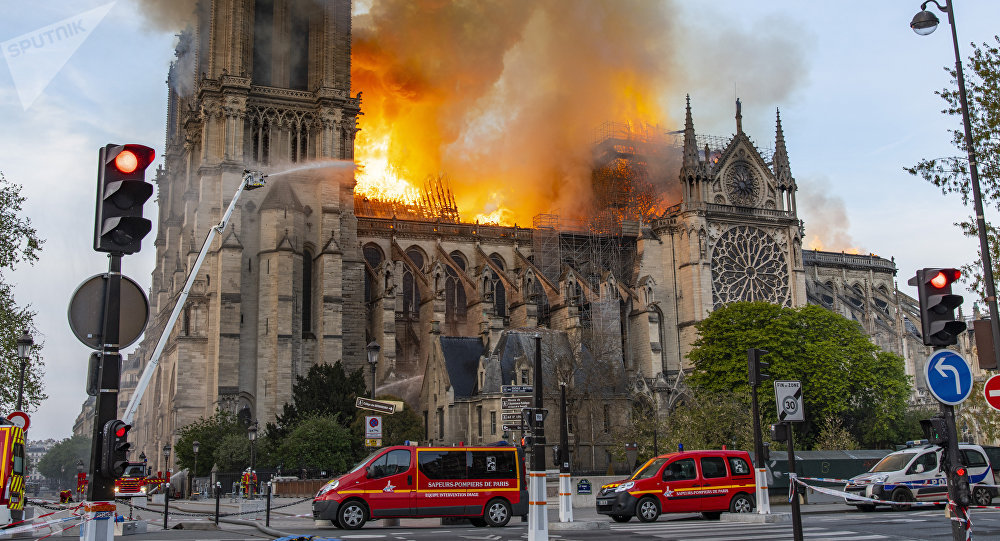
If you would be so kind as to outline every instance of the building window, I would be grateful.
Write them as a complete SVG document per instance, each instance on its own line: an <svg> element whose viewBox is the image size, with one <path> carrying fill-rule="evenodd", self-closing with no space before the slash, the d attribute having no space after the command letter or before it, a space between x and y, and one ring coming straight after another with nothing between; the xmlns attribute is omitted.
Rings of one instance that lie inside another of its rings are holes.
<svg viewBox="0 0 1000 541"><path fill-rule="evenodd" d="M521 385L527 385L528 383L528 370L524 369L525 370L521 370Z"/></svg>
<svg viewBox="0 0 1000 541"><path fill-rule="evenodd" d="M490 411L490 419L491 435L496 435L497 431L496 411Z"/></svg>
<svg viewBox="0 0 1000 541"><path fill-rule="evenodd" d="M603 407L603 428L605 433L609 432L611 424L610 413L610 407L607 403Z"/></svg>
<svg viewBox="0 0 1000 541"><path fill-rule="evenodd" d="M429 440L429 414L427 410L423 410L423 418L425 430L425 441Z"/></svg>
<svg viewBox="0 0 1000 541"><path fill-rule="evenodd" d="M477 406L477 421L478 437L481 439L483 436L483 415L482 406Z"/></svg>
<svg viewBox="0 0 1000 541"><path fill-rule="evenodd" d="M444 436L444 412L443 408L438 408L437 412L438 422L438 438L443 440Z"/></svg>

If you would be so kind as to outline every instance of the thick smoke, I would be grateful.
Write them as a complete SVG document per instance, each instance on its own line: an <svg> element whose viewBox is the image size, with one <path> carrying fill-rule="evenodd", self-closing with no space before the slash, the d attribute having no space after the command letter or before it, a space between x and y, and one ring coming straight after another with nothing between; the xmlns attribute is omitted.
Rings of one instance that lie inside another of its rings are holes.
<svg viewBox="0 0 1000 541"><path fill-rule="evenodd" d="M806 182L797 182L801 188L797 195L799 214L807 224L806 237L804 243L804 248L831 251L843 251L851 253L860 253L864 251L857 247L848 231L850 226L845 204L841 198L831 194L830 181L825 177L811 178Z"/></svg>

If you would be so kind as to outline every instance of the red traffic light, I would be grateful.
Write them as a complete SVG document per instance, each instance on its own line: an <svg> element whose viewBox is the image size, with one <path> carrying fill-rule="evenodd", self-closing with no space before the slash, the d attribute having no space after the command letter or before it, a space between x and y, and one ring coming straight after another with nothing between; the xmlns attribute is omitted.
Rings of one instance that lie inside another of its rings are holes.
<svg viewBox="0 0 1000 541"><path fill-rule="evenodd" d="M125 174L130 174L141 168L142 170L149 165L155 159L155 151L151 148L142 145L132 144L128 144L120 147L121 149L114 158L113 163L118 172Z"/></svg>
<svg viewBox="0 0 1000 541"><path fill-rule="evenodd" d="M961 476L965 476L966 474L966 469L963 467L958 467L960 468L956 468L955 473L956 475Z"/></svg>
<svg viewBox="0 0 1000 541"><path fill-rule="evenodd" d="M127 425L122 425L117 428L115 432L116 437L120 438L125 437L131 426Z"/></svg>
<svg viewBox="0 0 1000 541"><path fill-rule="evenodd" d="M932 286L938 289L942 289L960 278L961 272L957 269L944 269L937 272L929 281Z"/></svg>

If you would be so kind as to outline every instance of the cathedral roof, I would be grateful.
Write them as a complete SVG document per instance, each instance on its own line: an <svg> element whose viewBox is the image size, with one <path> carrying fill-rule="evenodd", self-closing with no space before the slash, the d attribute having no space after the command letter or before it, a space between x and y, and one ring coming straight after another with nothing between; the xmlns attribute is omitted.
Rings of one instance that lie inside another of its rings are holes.
<svg viewBox="0 0 1000 541"><path fill-rule="evenodd" d="M477 337L449 337L441 336L440 343L448 376L456 398L468 397L474 395L476 384L476 377L480 359L484 352L482 341Z"/></svg>

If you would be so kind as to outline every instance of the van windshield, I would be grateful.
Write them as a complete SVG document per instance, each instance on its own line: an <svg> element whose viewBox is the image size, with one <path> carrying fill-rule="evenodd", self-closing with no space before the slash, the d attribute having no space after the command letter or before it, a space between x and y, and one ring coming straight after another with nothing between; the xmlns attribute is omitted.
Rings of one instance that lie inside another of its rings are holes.
<svg viewBox="0 0 1000 541"><path fill-rule="evenodd" d="M359 470L365 466L369 461L382 451L380 448L363 459L354 466L352 468L348 473L353 473Z"/></svg>
<svg viewBox="0 0 1000 541"><path fill-rule="evenodd" d="M904 469L911 459L915 456L916 452L908 452L904 453L894 453L889 455L884 458L869 471L874 473L898 471Z"/></svg>
<svg viewBox="0 0 1000 541"><path fill-rule="evenodd" d="M661 467L667 460L667 458L658 458L649 462L634 473L630 478L632 480L644 479L652 477L656 475Z"/></svg>

